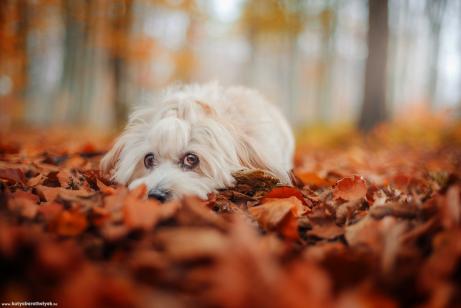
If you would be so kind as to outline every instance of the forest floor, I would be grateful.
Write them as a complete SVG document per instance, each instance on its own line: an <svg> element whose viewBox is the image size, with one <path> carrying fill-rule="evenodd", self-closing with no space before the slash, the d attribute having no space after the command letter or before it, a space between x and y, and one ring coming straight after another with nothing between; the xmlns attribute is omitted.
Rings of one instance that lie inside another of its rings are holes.
<svg viewBox="0 0 461 308"><path fill-rule="evenodd" d="M211 195L207 202L190 197L163 205L146 199L144 187L131 191L111 183L97 171L99 159L109 145L111 139L91 137L87 134L54 131L2 134L0 142L0 302L23 301L55 302L60 307L385 307L461 307L461 126L427 125L400 126L395 124L381 127L367 137L352 133L324 136L313 142L301 142L296 153L294 172L298 179L295 187L278 186L276 178L259 171L237 173L237 186Z"/></svg>

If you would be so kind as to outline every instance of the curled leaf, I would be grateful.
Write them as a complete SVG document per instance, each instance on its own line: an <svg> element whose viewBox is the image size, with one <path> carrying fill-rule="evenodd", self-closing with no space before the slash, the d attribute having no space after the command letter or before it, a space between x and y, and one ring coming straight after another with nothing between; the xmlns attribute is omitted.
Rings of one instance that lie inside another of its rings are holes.
<svg viewBox="0 0 461 308"><path fill-rule="evenodd" d="M336 198L340 198L344 200L349 201L358 199L366 197L367 191L367 185L364 179L360 176L355 175L352 177L347 177L342 179L337 182L334 188L334 195Z"/></svg>
<svg viewBox="0 0 461 308"><path fill-rule="evenodd" d="M307 205L303 195L297 188L288 186L280 186L274 188L270 191L264 196L264 199L269 198L288 198L293 196L300 200L303 204Z"/></svg>
<svg viewBox="0 0 461 308"><path fill-rule="evenodd" d="M297 238L297 225L298 227L297 218L304 214L306 210L299 199L292 196L293 197L282 199L272 199L258 206L253 207L249 209L249 213L254 217L261 227L267 230L278 230L283 234L290 238Z"/></svg>

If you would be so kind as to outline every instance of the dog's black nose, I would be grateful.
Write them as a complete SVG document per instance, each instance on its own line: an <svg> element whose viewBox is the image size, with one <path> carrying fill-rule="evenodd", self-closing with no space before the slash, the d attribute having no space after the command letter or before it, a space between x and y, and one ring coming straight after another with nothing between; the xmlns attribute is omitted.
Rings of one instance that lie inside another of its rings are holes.
<svg viewBox="0 0 461 308"><path fill-rule="evenodd" d="M156 189L150 189L148 193L148 198L151 199L155 199L163 203L164 202L168 200L170 196L171 195L169 191Z"/></svg>

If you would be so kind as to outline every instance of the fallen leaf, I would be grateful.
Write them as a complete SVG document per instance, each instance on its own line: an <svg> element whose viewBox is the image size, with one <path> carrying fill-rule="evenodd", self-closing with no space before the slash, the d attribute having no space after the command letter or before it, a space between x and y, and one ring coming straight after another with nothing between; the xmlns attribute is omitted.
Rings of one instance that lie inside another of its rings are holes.
<svg viewBox="0 0 461 308"><path fill-rule="evenodd" d="M263 228L267 230L274 230L278 229L283 234L290 238L297 238L298 234L297 229L297 218L306 212L306 210L299 199L295 197L289 197L291 198L279 199L268 199L264 204L250 208L249 212L259 224Z"/></svg>
<svg viewBox="0 0 461 308"><path fill-rule="evenodd" d="M48 202L40 205L38 209L39 214L41 214L46 222L51 222L64 210L63 205L55 202Z"/></svg>
<svg viewBox="0 0 461 308"><path fill-rule="evenodd" d="M105 194L111 195L115 193L116 193L116 189L110 186L106 185L101 181L98 178L96 181L98 189Z"/></svg>
<svg viewBox="0 0 461 308"><path fill-rule="evenodd" d="M10 183L19 183L24 184L27 182L23 173L20 169L12 168L6 168L4 169L0 169L0 179L6 181Z"/></svg>
<svg viewBox="0 0 461 308"><path fill-rule="evenodd" d="M342 227L338 226L333 222L330 223L320 224L313 225L315 226L306 234L311 237L318 237L316 238L331 240L343 235L344 234L344 230Z"/></svg>
<svg viewBox="0 0 461 308"><path fill-rule="evenodd" d="M63 236L76 236L82 233L86 229L88 224L86 216L82 213L75 211L69 211L65 210L58 214L56 218L52 221L50 225L50 229L57 234Z"/></svg>
<svg viewBox="0 0 461 308"><path fill-rule="evenodd" d="M362 201L360 199L357 199L350 201L340 204L336 210L336 222L340 224L343 224L356 218L356 217L358 213L357 213L362 205Z"/></svg>
<svg viewBox="0 0 461 308"><path fill-rule="evenodd" d="M281 187L276 187L274 188L266 194L264 196L262 203L264 203L264 199L271 198L280 198L278 199L284 198L288 198L293 196L300 200L304 205L308 205L307 204L302 194L297 188L288 186L279 186Z"/></svg>
<svg viewBox="0 0 461 308"><path fill-rule="evenodd" d="M391 308L395 308L400 307L393 299L378 291L366 285L361 285L358 287L349 289L341 293L339 296L336 307L340 308L359 307Z"/></svg>
<svg viewBox="0 0 461 308"><path fill-rule="evenodd" d="M409 204L404 204L395 202L391 202L383 205L376 205L371 208L369 213L372 217L376 219L380 219L386 216L393 216L401 218L410 219L417 217L420 211L415 205Z"/></svg>
<svg viewBox="0 0 461 308"><path fill-rule="evenodd" d="M43 183L46 179L47 178L46 176L42 174L38 174L38 175L34 177L29 179L27 183L29 186L33 187L39 185L43 185Z"/></svg>
<svg viewBox="0 0 461 308"><path fill-rule="evenodd" d="M158 208L161 206L157 201L144 199L146 191L144 184L138 188L130 192L129 193L124 201L124 205L123 209L124 219L126 225L131 228L148 230L152 228L161 216L161 210Z"/></svg>
<svg viewBox="0 0 461 308"><path fill-rule="evenodd" d="M189 228L170 228L159 231L156 235L155 240L156 245L161 245L168 257L175 261L182 261L198 259L208 257L214 257L219 256L226 245L225 238L223 234L216 230L208 228L199 228L195 227Z"/></svg>
<svg viewBox="0 0 461 308"><path fill-rule="evenodd" d="M65 169L64 170L60 170L56 175L57 178L61 187L66 188L68 188L76 183L77 181L73 174L69 171Z"/></svg>
<svg viewBox="0 0 461 308"><path fill-rule="evenodd" d="M80 198L88 198L95 195L95 192L83 189L73 190L60 187L50 187L41 185L37 185L35 188L40 196L46 201L50 202L55 200L59 197L70 201L74 200L78 200Z"/></svg>
<svg viewBox="0 0 461 308"><path fill-rule="evenodd" d="M347 177L340 180L335 184L334 191L334 195L336 198L340 198L347 201L363 198L367 195L367 185L365 181L362 177L354 175L353 177Z"/></svg>
<svg viewBox="0 0 461 308"><path fill-rule="evenodd" d="M295 172L296 177L300 179L303 183L304 185L308 185L320 187L326 187L331 185L333 184L329 181L317 175L316 173L312 172Z"/></svg>
<svg viewBox="0 0 461 308"><path fill-rule="evenodd" d="M115 211L121 209L123 206L124 201L128 193L128 189L123 186L121 187L116 188L113 194L109 194L103 197L103 206L111 211Z"/></svg>
<svg viewBox="0 0 461 308"><path fill-rule="evenodd" d="M365 245L374 248L375 251L381 251L382 247L381 239L379 231L379 221L373 219L369 217L366 217L357 223L349 226L346 226L345 231L345 238L347 242L350 246L354 246Z"/></svg>
<svg viewBox="0 0 461 308"><path fill-rule="evenodd" d="M46 201L50 202L55 200L59 194L60 188L43 186L44 185L37 185L36 188L37 191L40 196Z"/></svg>
<svg viewBox="0 0 461 308"><path fill-rule="evenodd" d="M237 184L248 184L256 190L269 190L276 185L279 181L273 174L269 172L264 170L254 169L247 169L241 170L236 172L232 174L236 180Z"/></svg>
<svg viewBox="0 0 461 308"><path fill-rule="evenodd" d="M445 228L449 229L460 225L461 219L461 210L460 191L459 186L452 186L447 190L446 198L440 198L438 205L439 205L442 222Z"/></svg>
<svg viewBox="0 0 461 308"><path fill-rule="evenodd" d="M18 213L19 216L30 219L34 219L38 211L38 207L37 202L38 204L39 198L35 195L27 192L21 191L17 191L9 195L8 200L8 208L12 211Z"/></svg>
<svg viewBox="0 0 461 308"><path fill-rule="evenodd" d="M411 178L405 174L399 173L392 178L391 183L398 189L404 191L402 190L406 190L411 180Z"/></svg>

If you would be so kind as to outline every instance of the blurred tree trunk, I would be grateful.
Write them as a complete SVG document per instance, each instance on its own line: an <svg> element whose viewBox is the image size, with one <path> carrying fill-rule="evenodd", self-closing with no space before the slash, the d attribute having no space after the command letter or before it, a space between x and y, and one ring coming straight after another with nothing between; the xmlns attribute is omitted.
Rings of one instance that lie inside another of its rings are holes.
<svg viewBox="0 0 461 308"><path fill-rule="evenodd" d="M25 1L7 0L0 0L0 130L22 120L24 105L23 99L27 80L27 67L26 46L29 29L28 7L29 3Z"/></svg>
<svg viewBox="0 0 461 308"><path fill-rule="evenodd" d="M429 96L431 107L434 108L437 100L437 92L439 72L438 65L439 67L439 58L441 39L441 31L444 13L447 2L446 0L433 0L426 3L426 10L429 18L431 34L431 50L429 68L428 94Z"/></svg>
<svg viewBox="0 0 461 308"><path fill-rule="evenodd" d="M397 102L401 102L402 97L405 93L404 89L405 81L408 77L408 65L402 65L402 63L408 63L409 61L410 54L408 50L413 51L413 48L407 48L405 42L409 41L407 31L408 24L411 17L409 13L410 9L408 0L406 0L399 2L394 2L393 14L395 18L392 25L396 31L391 32L389 38L389 46L388 50L392 51L392 54L388 56L390 71L390 76L389 81L390 85L387 100L387 108L390 113L394 112L394 108Z"/></svg>
<svg viewBox="0 0 461 308"><path fill-rule="evenodd" d="M366 63L364 97L359 122L359 128L364 131L369 131L377 124L387 119L386 104L386 76L387 50L389 29L388 22L388 0L369 0L368 32L367 36L368 48L368 55Z"/></svg>
<svg viewBox="0 0 461 308"><path fill-rule="evenodd" d="M321 54L319 74L319 86L317 90L318 95L317 102L317 120L323 123L327 123L331 119L332 97L331 92L333 88L334 79L335 57L336 50L335 49L335 45L337 34L337 17L339 5L339 2L335 0L329 0L320 15L321 27Z"/></svg>
<svg viewBox="0 0 461 308"><path fill-rule="evenodd" d="M287 97L287 104L286 108L285 113L288 116L289 120L294 121L296 118L295 110L299 109L298 108L298 92L299 92L297 80L297 68L299 64L299 53L297 45L297 35L288 32L285 36L286 44L288 49L286 53L286 66L285 91L287 92L283 95Z"/></svg>
<svg viewBox="0 0 461 308"><path fill-rule="evenodd" d="M59 87L61 83L60 79L62 74L63 52L63 39L64 35L62 18L63 10L60 2L46 1L20 1L29 3L25 8L30 30L27 36L27 43L25 47L27 59L27 80L25 90L25 102L24 117L27 122L39 124L47 124L52 123L56 114L55 110L57 97L60 91Z"/></svg>
<svg viewBox="0 0 461 308"><path fill-rule="evenodd" d="M115 120L115 125L119 128L125 123L128 110L128 103L125 89L126 61L126 49L128 45L132 18L132 0L124 0L112 4L112 7L114 14L112 21L112 34L113 46L111 58L111 64L114 80L114 98Z"/></svg>
<svg viewBox="0 0 461 308"><path fill-rule="evenodd" d="M88 4L86 0L64 0L64 22L65 26L64 49L64 62L62 84L62 94L59 103L58 115L61 120L67 123L72 123L77 121L82 118L83 86L83 69L85 65L85 33L87 30L86 20L88 15Z"/></svg>

